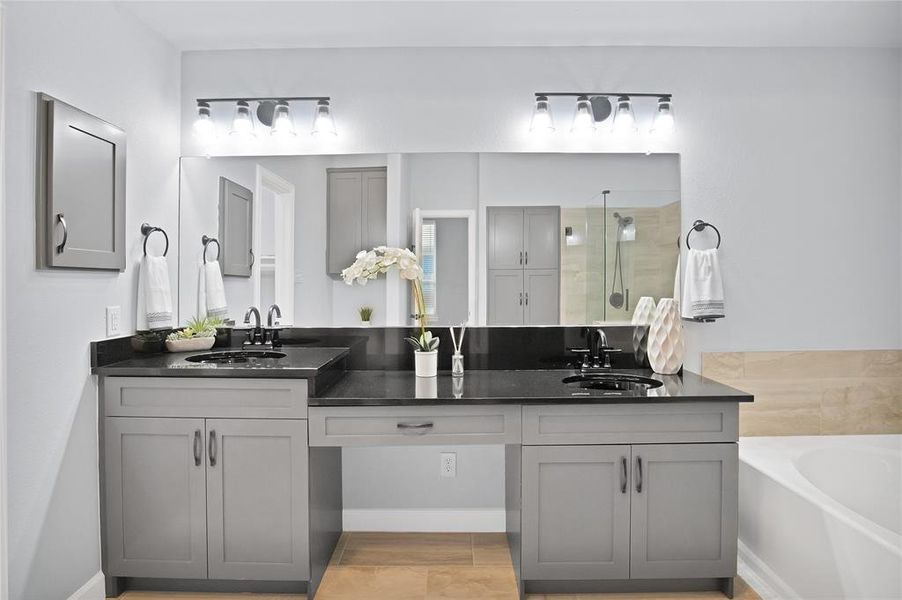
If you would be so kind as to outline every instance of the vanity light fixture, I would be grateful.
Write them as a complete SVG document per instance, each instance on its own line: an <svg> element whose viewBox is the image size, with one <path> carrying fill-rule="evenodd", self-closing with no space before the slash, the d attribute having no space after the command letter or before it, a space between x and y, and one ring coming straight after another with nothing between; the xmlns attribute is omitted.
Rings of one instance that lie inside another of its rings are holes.
<svg viewBox="0 0 902 600"><path fill-rule="evenodd" d="M202 144L207 144L215 138L215 124L211 116L210 107L209 103L200 101L197 104L197 116L193 126L193 133L199 139Z"/></svg>
<svg viewBox="0 0 902 600"><path fill-rule="evenodd" d="M308 97L212 98L197 98L197 118L194 125L194 131L199 138L209 140L215 137L215 124L211 111L211 103L228 103L235 107L229 134L234 137L249 139L255 137L257 124L269 128L271 135L275 137L292 137L296 135L292 113L292 109L297 113L297 106L291 105L302 102L315 103L313 134L325 133L333 135L337 134L331 110L331 99L327 96L306 96ZM257 103L256 111L250 110L253 102Z"/></svg>
<svg viewBox="0 0 902 600"><path fill-rule="evenodd" d="M571 132L578 134L590 134L594 132L596 128L596 122L593 113L592 106L587 95L577 97L576 107L571 128Z"/></svg>
<svg viewBox="0 0 902 600"><path fill-rule="evenodd" d="M554 130L549 99L553 97L571 97L576 99L576 104L573 121L570 131L574 134L588 134L599 129L602 122L612 122L609 131L620 136L637 133L638 128L633 104L636 99L657 99L657 104L650 133L657 137L663 137L674 131L674 123L672 93L581 92L534 92L535 104L529 130L534 133L546 133ZM645 102L640 100L640 106Z"/></svg>
<svg viewBox="0 0 902 600"><path fill-rule="evenodd" d="M230 136L241 137L254 137L256 134L254 128L254 122L250 110L248 101L240 100L237 102L230 132Z"/></svg>
<svg viewBox="0 0 902 600"><path fill-rule="evenodd" d="M618 97L614 114L614 119L612 128L612 132L616 135L623 135L637 131L635 116L633 112L631 100L629 96L623 95Z"/></svg>
<svg viewBox="0 0 902 600"><path fill-rule="evenodd" d="M313 135L337 135L334 121L331 112L330 99L321 99L317 101L314 118L312 132Z"/></svg>
<svg viewBox="0 0 902 600"><path fill-rule="evenodd" d="M553 117L551 113L549 101L547 96L537 94L535 100L535 105L530 126L530 131L534 133L549 133L554 131Z"/></svg>
<svg viewBox="0 0 902 600"><path fill-rule="evenodd" d="M274 136L288 136L286 137L296 136L296 132L294 126L291 116L288 101L280 100L275 105L273 113L270 133Z"/></svg>
<svg viewBox="0 0 902 600"><path fill-rule="evenodd" d="M665 137L673 132L675 127L671 96L663 96L659 98L656 114L655 112L652 126L650 130L651 134L657 137Z"/></svg>

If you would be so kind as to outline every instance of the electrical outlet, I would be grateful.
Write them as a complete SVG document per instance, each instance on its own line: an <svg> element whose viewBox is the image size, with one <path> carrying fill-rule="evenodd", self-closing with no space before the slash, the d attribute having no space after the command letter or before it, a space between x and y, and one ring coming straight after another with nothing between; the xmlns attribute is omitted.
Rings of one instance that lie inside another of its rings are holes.
<svg viewBox="0 0 902 600"><path fill-rule="evenodd" d="M441 463L440 461L440 471L441 477L450 478L455 478L457 473L456 460L456 453L450 452L444 452L440 454Z"/></svg>
<svg viewBox="0 0 902 600"><path fill-rule="evenodd" d="M106 333L107 337L115 336L121 334L121 310L120 306L108 306L106 309Z"/></svg>

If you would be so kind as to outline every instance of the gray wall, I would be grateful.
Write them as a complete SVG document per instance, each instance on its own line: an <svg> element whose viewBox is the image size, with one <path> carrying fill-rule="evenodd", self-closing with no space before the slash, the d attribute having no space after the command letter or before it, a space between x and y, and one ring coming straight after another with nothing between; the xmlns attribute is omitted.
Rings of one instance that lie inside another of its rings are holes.
<svg viewBox="0 0 902 600"><path fill-rule="evenodd" d="M179 53L111 3L3 3L4 102L4 172L6 324L10 351L7 358L9 571L11 600L59 600L67 598L100 570L96 422L97 383L89 373L89 341L105 337L105 306L121 305L123 333L134 331L137 264L141 251L140 222L145 221L165 228L170 236L170 269L174 288L178 253ZM127 270L123 273L34 270L34 151L36 91L43 91L122 127L127 132Z"/></svg>

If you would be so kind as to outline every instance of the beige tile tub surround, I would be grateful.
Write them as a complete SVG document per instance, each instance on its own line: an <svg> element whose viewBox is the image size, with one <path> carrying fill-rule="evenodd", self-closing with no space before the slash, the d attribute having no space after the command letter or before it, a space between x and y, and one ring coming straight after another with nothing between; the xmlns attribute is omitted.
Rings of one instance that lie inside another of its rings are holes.
<svg viewBox="0 0 902 600"><path fill-rule="evenodd" d="M702 375L754 394L755 403L740 405L740 436L866 434L902 433L902 350L849 350L845 351L801 351L702 353Z"/></svg>

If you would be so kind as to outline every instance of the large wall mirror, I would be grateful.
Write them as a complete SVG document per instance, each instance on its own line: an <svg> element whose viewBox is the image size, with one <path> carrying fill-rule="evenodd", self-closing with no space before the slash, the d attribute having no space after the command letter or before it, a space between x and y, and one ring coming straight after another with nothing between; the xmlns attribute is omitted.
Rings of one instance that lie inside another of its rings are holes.
<svg viewBox="0 0 902 600"><path fill-rule="evenodd" d="M360 324L359 307L373 307L372 324L379 326L411 325L410 289L395 273L362 286L345 284L339 275L359 251L381 245L408 247L416 251L425 273L423 287L431 322L437 325L575 325L629 322L640 296L672 297L678 266L681 215L679 155L672 154L417 153L413 154L195 158L181 158L179 289L179 318L182 323L202 312L208 300L203 280L210 264L223 254L230 261L221 272L229 317L241 323L247 307L280 304L283 325L352 327ZM245 199L239 219L222 222L231 214L223 209L223 189L241 191Z"/></svg>

